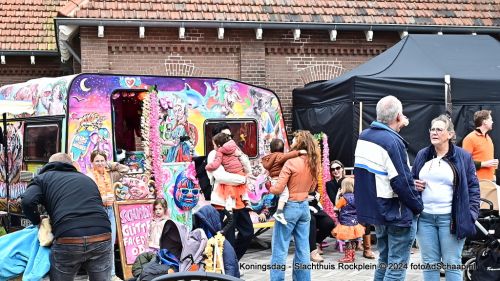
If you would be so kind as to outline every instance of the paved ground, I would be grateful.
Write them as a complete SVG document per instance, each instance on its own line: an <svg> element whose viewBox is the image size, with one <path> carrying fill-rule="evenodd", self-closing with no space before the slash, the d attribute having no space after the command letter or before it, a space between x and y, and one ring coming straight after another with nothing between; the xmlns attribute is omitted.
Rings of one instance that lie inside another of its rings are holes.
<svg viewBox="0 0 500 281"><path fill-rule="evenodd" d="M318 269L312 270L312 280L323 280L362 281L373 280L374 269L346 269L339 268L339 263L336 261L344 255L333 249L335 239L329 238L325 239L331 245L324 249L324 254L325 262L322 263L324 269ZM244 274L241 279L249 281L262 281L269 280L269 272L256 268L270 264L271 252L271 248L265 249L261 244L270 244L272 230L264 233L259 236L260 243L253 242L250 248L240 262L240 271ZM355 266L372 267L376 266L376 260L363 259L361 251L356 251L356 257ZM292 280L292 275L291 267L294 251L294 245L292 241L287 260L286 280ZM419 281L423 280L421 271L408 269L406 281ZM415 264L420 264L420 253L417 248L414 254L411 254L410 263ZM75 280L80 281L87 280L87 277L79 275ZM244 266L251 266L255 269L245 269ZM441 280L445 280L442 276Z"/></svg>
<svg viewBox="0 0 500 281"><path fill-rule="evenodd" d="M358 270L348 269L340 269L337 260L344 256L333 248L335 239L329 238L326 240L331 245L324 249L323 256L325 260L323 263L324 269L318 269L312 270L312 280L331 280L354 281L365 281L373 279L374 270L370 269L362 269ZM247 254L242 258L240 267L241 271L244 275L242 279L249 281L258 281L269 280L269 272L256 269L242 269L241 265L250 266L261 266L270 264L271 253L270 249L259 248L256 243L252 243L252 248L248 250ZM374 267L376 264L376 260L370 260L362 257L362 251L357 251L354 265L358 266ZM292 280L291 273L292 275L291 267L294 250L294 246L292 242L287 260L286 280ZM406 280L412 281L423 280L421 271L417 270L407 270L407 276ZM416 264L420 264L420 254L417 248L411 256L411 263ZM267 242L271 242L271 230L259 236L260 240Z"/></svg>

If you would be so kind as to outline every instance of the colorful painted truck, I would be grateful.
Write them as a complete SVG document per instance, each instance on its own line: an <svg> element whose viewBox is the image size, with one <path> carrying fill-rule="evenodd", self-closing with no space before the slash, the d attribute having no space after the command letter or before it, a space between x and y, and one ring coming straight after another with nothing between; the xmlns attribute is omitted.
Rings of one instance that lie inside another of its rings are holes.
<svg viewBox="0 0 500 281"><path fill-rule="evenodd" d="M158 194L163 194L168 201L172 218L190 225L190 210L198 203L199 186L184 182L192 157L207 155L212 150L211 131L214 125L221 121L229 122L234 140L251 159L252 175L248 186L250 199L257 210L264 204L267 191L264 186L265 174L260 161L261 157L269 152L270 139L282 138L288 146L280 102L274 92L230 79L93 74L80 74L65 77L36 79L21 83L0 87L0 99L30 101L35 113L30 115L9 116L7 128L9 174L5 174L5 165L0 166L0 199L4 203L0 207L5 210L6 195L5 180L9 176L11 212L20 213L19 204L16 200L26 189L29 172L35 173L46 162L51 154L59 151L68 152L84 174L90 169L90 153L96 149L105 150L115 161L121 151L125 151L124 163L130 167L130 173L115 185L117 200L138 200L155 198ZM5 163L4 154L0 155L0 163Z"/></svg>

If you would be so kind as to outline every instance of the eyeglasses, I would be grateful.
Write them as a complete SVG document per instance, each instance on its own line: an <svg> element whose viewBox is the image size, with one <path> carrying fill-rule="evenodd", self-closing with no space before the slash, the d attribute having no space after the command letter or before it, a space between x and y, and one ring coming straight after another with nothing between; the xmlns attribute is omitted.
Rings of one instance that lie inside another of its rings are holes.
<svg viewBox="0 0 500 281"><path fill-rule="evenodd" d="M183 195L186 195L191 192L194 196L198 195L200 190L198 189L197 189L181 188L180 190Z"/></svg>
<svg viewBox="0 0 500 281"><path fill-rule="evenodd" d="M332 172L333 170L337 170L338 171L342 169L342 167L338 166L337 167L333 167L331 168Z"/></svg>
<svg viewBox="0 0 500 281"><path fill-rule="evenodd" d="M431 128L430 130L429 128L429 133L435 133L439 134L443 132L444 132L445 129L441 128Z"/></svg>

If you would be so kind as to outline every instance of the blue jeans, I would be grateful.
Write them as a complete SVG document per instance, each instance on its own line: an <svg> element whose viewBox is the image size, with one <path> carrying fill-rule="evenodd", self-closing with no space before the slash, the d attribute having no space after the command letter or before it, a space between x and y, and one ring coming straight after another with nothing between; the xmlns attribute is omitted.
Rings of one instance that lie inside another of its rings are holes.
<svg viewBox="0 0 500 281"><path fill-rule="evenodd" d="M461 270L453 270L453 268L460 268L462 262L461 257L465 239L458 240L455 234L450 234L451 214L447 214L435 215L426 213L422 213L418 220L417 240L421 251L422 265L437 265L442 261L445 267L445 277L447 281L461 281L463 278ZM425 281L440 280L440 271L438 268L432 269L423 268L423 276Z"/></svg>
<svg viewBox="0 0 500 281"><path fill-rule="evenodd" d="M286 258L287 259L289 244L293 234L295 245L295 253L293 261L293 280L302 281L307 281L311 280L310 269L306 268L310 265L309 236L310 217L309 206L307 201L300 202L288 201L283 210L287 225L275 222L272 239L272 249L270 279L272 281L278 281L285 280Z"/></svg>
<svg viewBox="0 0 500 281"><path fill-rule="evenodd" d="M374 279L376 281L398 281L405 280L410 254L411 247L415 239L417 224L415 216L414 218L411 227L406 227L379 225L375 225L375 229L377 240L377 248L379 252L379 258L377 268L375 272Z"/></svg>
<svg viewBox="0 0 500 281"><path fill-rule="evenodd" d="M63 281L74 280L74 278L81 266L86 269L90 281L107 281L111 279L111 262L109 258L111 247L111 240L85 244L61 244L54 242L51 248L50 261L51 264L49 276L51 281Z"/></svg>
<svg viewBox="0 0 500 281"><path fill-rule="evenodd" d="M112 205L109 207L104 207L111 223L111 276L115 276L115 265L114 252L114 248L116 237L116 223L114 210Z"/></svg>

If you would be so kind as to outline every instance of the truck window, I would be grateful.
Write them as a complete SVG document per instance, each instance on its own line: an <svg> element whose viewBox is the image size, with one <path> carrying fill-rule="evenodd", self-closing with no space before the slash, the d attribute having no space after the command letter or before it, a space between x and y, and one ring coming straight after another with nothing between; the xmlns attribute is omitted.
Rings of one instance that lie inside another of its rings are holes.
<svg viewBox="0 0 500 281"><path fill-rule="evenodd" d="M24 160L34 162L48 162L51 155L59 151L60 151L60 129L59 122L55 123L26 123L24 133Z"/></svg>
<svg viewBox="0 0 500 281"><path fill-rule="evenodd" d="M205 137L205 156L213 149L212 138L212 130L217 123L221 122L225 122L229 125L232 135L233 139L248 157L253 158L257 157L258 153L258 149L257 148L258 144L257 137L258 137L257 130L257 124L256 120L243 120L239 119L237 120L226 119L222 120L207 120L204 127Z"/></svg>

